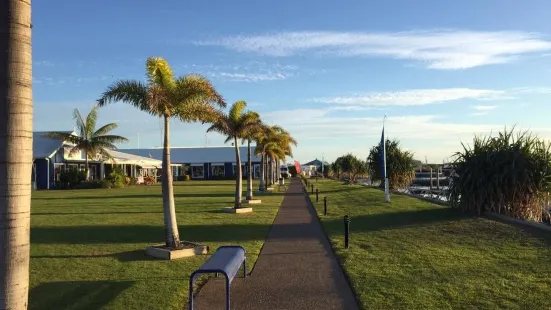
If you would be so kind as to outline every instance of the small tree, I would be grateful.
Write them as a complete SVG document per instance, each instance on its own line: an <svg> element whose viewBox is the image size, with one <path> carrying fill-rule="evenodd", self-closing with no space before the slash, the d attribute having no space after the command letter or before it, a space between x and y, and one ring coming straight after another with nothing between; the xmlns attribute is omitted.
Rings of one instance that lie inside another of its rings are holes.
<svg viewBox="0 0 551 310"><path fill-rule="evenodd" d="M402 189L408 187L415 177L415 167L412 153L401 149L400 145L398 140L386 140L386 164L387 176L389 179L389 185L390 189ZM383 166L381 152L381 146L380 144L370 149L369 159L370 165L369 169L372 173L372 180L381 180L381 186L384 187L384 182L381 170Z"/></svg>

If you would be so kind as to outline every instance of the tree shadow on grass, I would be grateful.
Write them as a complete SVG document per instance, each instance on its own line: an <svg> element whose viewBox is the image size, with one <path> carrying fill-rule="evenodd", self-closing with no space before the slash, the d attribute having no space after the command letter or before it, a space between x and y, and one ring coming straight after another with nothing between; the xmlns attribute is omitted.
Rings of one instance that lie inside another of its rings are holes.
<svg viewBox="0 0 551 310"><path fill-rule="evenodd" d="M102 196L75 196L74 198L62 197L51 197L37 198L33 198L33 200L71 200L71 199L76 201L81 200L100 200L104 199L108 200L117 199L141 199L146 198L148 199L153 198L158 199L162 199L162 193L148 194L143 194L137 193L134 195L124 195ZM228 197L232 197L234 194L234 192L227 192L225 193L199 194L197 193L178 193L174 194L174 198L209 198Z"/></svg>
<svg viewBox="0 0 551 310"><path fill-rule="evenodd" d="M146 254L145 249L128 251L116 253L104 254L93 254L71 255L32 255L31 258L44 259L52 258L57 259L65 259L63 258L72 259L78 259L101 258L116 258L119 262L124 262L147 261L156 260L156 259Z"/></svg>
<svg viewBox="0 0 551 310"><path fill-rule="evenodd" d="M40 284L30 290L29 299L29 309L36 310L66 309L68 308L76 310L93 309L98 309L108 304L127 288L131 287L134 282L130 281L115 282L113 281L75 281L73 282L52 282Z"/></svg>

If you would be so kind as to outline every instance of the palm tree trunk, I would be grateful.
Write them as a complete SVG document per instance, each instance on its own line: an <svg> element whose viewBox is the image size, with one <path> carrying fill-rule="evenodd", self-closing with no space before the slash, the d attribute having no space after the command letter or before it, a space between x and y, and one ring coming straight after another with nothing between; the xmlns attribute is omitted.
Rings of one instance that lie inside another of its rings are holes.
<svg viewBox="0 0 551 310"><path fill-rule="evenodd" d="M9 309L18 310L27 309L28 299L30 235L30 210L31 196L33 111L32 92L32 59L31 36L31 2L20 0L0 1L0 48L2 59L0 59L0 203L0 309Z"/></svg>
<svg viewBox="0 0 551 310"><path fill-rule="evenodd" d="M265 190L265 182L264 184L265 172L264 162L265 156L263 152L261 155L261 165L260 163L261 169L260 182L259 187L259 191L262 192Z"/></svg>
<svg viewBox="0 0 551 310"><path fill-rule="evenodd" d="M85 172L86 176L85 179L88 183L89 179L89 166L88 153L89 152L85 151Z"/></svg>
<svg viewBox="0 0 551 310"><path fill-rule="evenodd" d="M164 117L164 141L163 145L162 178L162 186L163 206L164 218L166 233L166 245L175 249L181 247L176 217L173 190L173 181L170 158L170 141L169 137L170 125L170 119L166 114Z"/></svg>
<svg viewBox="0 0 551 310"><path fill-rule="evenodd" d="M266 187L269 187L271 185L269 181L270 179L270 172L268 164L269 160L269 156L266 156L265 164L266 166L266 177L265 175L266 181Z"/></svg>
<svg viewBox="0 0 551 310"><path fill-rule="evenodd" d="M248 173L247 186L246 199L248 200L252 200L253 198L253 192L252 177L253 175L252 166L251 159L252 161L251 148L251 142L252 141L248 140Z"/></svg>
<svg viewBox="0 0 551 310"><path fill-rule="evenodd" d="M237 138L238 137L234 136L234 141L236 158L237 168L236 184L235 201L234 208L237 209L241 207L242 187L242 176L241 161L239 147L237 142Z"/></svg>

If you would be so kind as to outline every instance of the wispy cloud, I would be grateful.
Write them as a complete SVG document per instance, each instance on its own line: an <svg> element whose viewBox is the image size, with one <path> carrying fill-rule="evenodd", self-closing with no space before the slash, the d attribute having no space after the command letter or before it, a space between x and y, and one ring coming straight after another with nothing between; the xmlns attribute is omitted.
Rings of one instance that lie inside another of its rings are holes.
<svg viewBox="0 0 551 310"><path fill-rule="evenodd" d="M283 80L298 75L298 66L290 64L271 63L258 61L252 61L244 63L237 63L233 64L229 63L211 64L187 64L179 66L187 70L203 74L211 78L231 82L258 82Z"/></svg>
<svg viewBox="0 0 551 310"><path fill-rule="evenodd" d="M420 89L390 92L374 92L361 95L312 98L312 101L323 103L337 104L355 106L369 106L373 107L394 106L414 106L425 105L450 101L454 101L462 99L473 99L477 100L493 98L503 95L504 91L481 89L459 88L450 88L446 89Z"/></svg>
<svg viewBox="0 0 551 310"><path fill-rule="evenodd" d="M39 60L38 61L34 61L34 64L38 66L51 67L55 66L54 65L54 63L49 61Z"/></svg>
<svg viewBox="0 0 551 310"><path fill-rule="evenodd" d="M473 109L477 111L485 112L493 110L497 108L499 106L495 105L476 105L478 106L473 106Z"/></svg>
<svg viewBox="0 0 551 310"><path fill-rule="evenodd" d="M237 36L194 42L197 45L220 46L240 52L251 52L273 56L288 56L311 53L344 57L373 56L387 57L410 60L424 63L430 69L463 69L492 64L500 64L510 62L525 54L545 54L551 52L551 41L544 38L541 34L516 31L497 31L443 30L426 30L424 31L394 32L343 32L323 31L313 32L309 31L272 33L261 35Z"/></svg>
<svg viewBox="0 0 551 310"><path fill-rule="evenodd" d="M511 100L522 94L540 94L551 93L551 88L534 87L536 88L525 87L523 88L517 88L500 90L490 89L455 88L433 89L417 89L400 91L382 92L373 92L356 95L310 98L314 102L343 105L353 109L352 107L379 107L402 106L417 106L449 102L467 99L481 101ZM493 109L488 105L480 105L478 109Z"/></svg>
<svg viewBox="0 0 551 310"><path fill-rule="evenodd" d="M211 72L207 74L214 78L220 78L228 81L243 82L254 82L269 81L282 80L288 78L292 74L278 73L241 73L219 72Z"/></svg>

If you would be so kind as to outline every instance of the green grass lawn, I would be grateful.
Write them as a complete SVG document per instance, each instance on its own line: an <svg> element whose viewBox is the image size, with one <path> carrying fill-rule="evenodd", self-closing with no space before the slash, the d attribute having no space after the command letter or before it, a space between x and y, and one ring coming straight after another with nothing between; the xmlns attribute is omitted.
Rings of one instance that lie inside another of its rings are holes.
<svg viewBox="0 0 551 310"><path fill-rule="evenodd" d="M152 259L145 255L145 248L149 245L164 242L161 186L155 185L110 190L40 191L33 192L32 203L31 236L30 309L183 309L187 302L189 274L204 262L207 256L201 256L170 261ZM188 182L176 182L174 188L177 216L181 239L209 245L211 254L219 245L238 244L245 247L250 270L256 260L283 198L283 194L262 195L262 205L254 205L254 214L229 214L220 212L222 207L232 205L235 181L193 181Z"/></svg>
<svg viewBox="0 0 551 310"><path fill-rule="evenodd" d="M364 309L550 309L548 300L551 289L551 234L460 213L454 209L435 205L405 196L393 195L391 204L384 203L384 192L356 185L343 185L341 181L321 180L317 184L321 192L319 203L315 203L315 195L311 195L323 225ZM346 213L351 217L351 237L349 250L344 249L343 217ZM328 196L328 215L323 217L323 196Z"/></svg>

